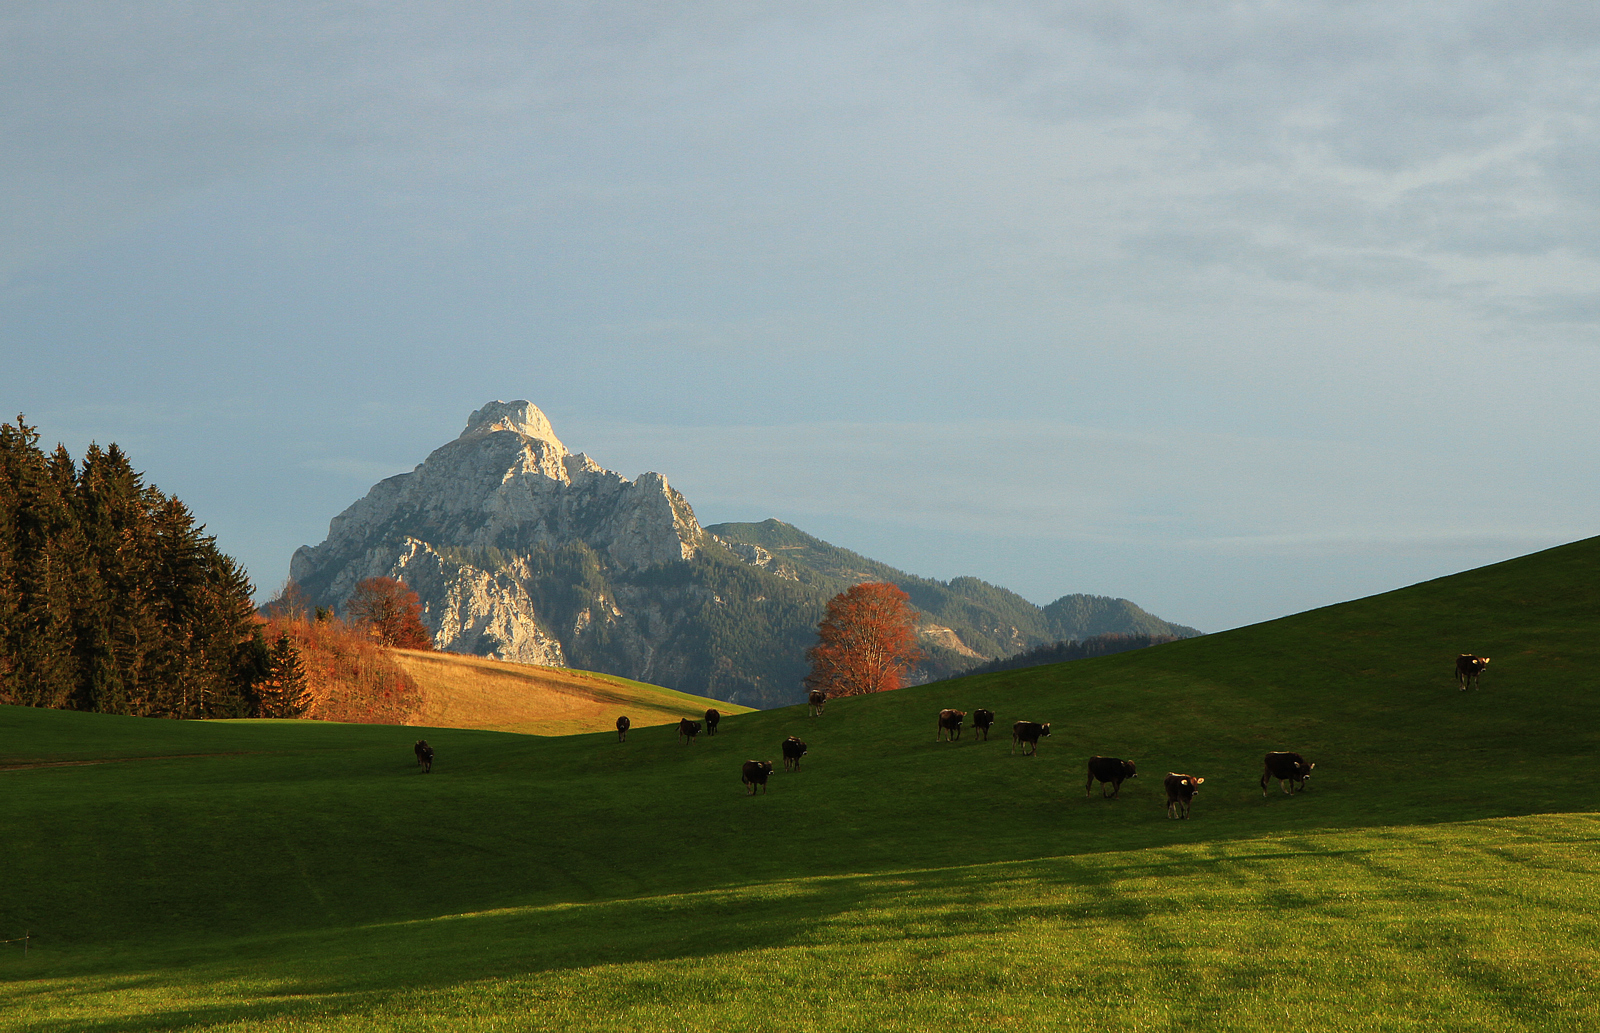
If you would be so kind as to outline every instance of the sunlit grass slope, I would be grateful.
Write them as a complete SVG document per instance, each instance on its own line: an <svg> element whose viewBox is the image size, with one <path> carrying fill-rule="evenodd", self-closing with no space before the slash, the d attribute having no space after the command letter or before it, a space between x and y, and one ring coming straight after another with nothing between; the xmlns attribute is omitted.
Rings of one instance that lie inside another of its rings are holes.
<svg viewBox="0 0 1600 1033"><path fill-rule="evenodd" d="M749 708L610 675L566 669L519 664L460 654L394 649L390 654L421 689L421 705L411 723L426 726L484 729L553 736L614 729L617 716L627 715L634 727L676 723L684 716L697 717L713 706L724 714L748 713Z"/></svg>
<svg viewBox="0 0 1600 1033"><path fill-rule="evenodd" d="M544 740L484 731L427 729L439 755L433 776L415 772L408 729L293 722L182 724L0 708L0 763L109 760L0 771L0 940L31 931L34 952L0 946L0 1026L22 1029L1063 1029L1587 1029L1600 1020L1589 986L1600 963L1600 846L1592 790L1600 610L1600 541L1588 541L1466 574L1229 633L1103 658L834 702L819 720L796 708L729 717L718 737L680 746L670 726ZM934 715L944 705L1054 723L1038 757L1009 756L1009 741L934 743ZM770 758L788 733L811 744L800 773L777 773L766 797L746 798L737 776L743 758ZM1260 755L1295 748L1319 763L1306 794L1261 796ZM1142 772L1117 801L1083 798L1083 759L1095 752L1136 758ZM1190 822L1167 821L1159 782L1168 769L1207 777ZM1459 693L1450 672L1462 650L1494 657L1478 692Z"/></svg>

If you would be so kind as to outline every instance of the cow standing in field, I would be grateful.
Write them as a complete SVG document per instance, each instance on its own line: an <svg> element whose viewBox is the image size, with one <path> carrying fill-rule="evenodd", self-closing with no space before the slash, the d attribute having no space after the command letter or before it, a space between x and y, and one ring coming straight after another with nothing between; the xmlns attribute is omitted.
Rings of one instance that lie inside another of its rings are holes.
<svg viewBox="0 0 1600 1033"><path fill-rule="evenodd" d="M1456 675L1462 691L1478 686L1479 675L1490 664L1490 657L1479 657L1469 653L1458 655L1455 666Z"/></svg>
<svg viewBox="0 0 1600 1033"><path fill-rule="evenodd" d="M815 688L808 693L808 710L809 716L816 717L821 716L828 697L825 691Z"/></svg>
<svg viewBox="0 0 1600 1033"><path fill-rule="evenodd" d="M716 709L708 709L704 715L706 730L708 736L716 736L717 730L721 715Z"/></svg>
<svg viewBox="0 0 1600 1033"><path fill-rule="evenodd" d="M1268 752L1264 758L1264 768L1260 781L1264 799L1267 795L1267 785L1270 778L1276 778L1285 794L1290 795L1297 791L1303 791L1305 782L1315 765L1306 761L1302 756L1294 752Z"/></svg>
<svg viewBox="0 0 1600 1033"><path fill-rule="evenodd" d="M678 735L687 744L692 744L701 730L701 723L684 718L680 720Z"/></svg>
<svg viewBox="0 0 1600 1033"><path fill-rule="evenodd" d="M1109 798L1118 798L1120 793L1120 786L1124 780L1136 777L1136 767L1134 761L1096 755L1090 758L1087 767L1088 777L1086 781L1085 794L1087 800L1092 785L1097 780L1101 783L1103 799L1106 795L1104 791L1106 784L1111 784L1113 791Z"/></svg>
<svg viewBox="0 0 1600 1033"><path fill-rule="evenodd" d="M1169 818L1188 819L1192 800L1205 778L1177 773L1169 773L1163 782L1167 793L1167 811Z"/></svg>
<svg viewBox="0 0 1600 1033"><path fill-rule="evenodd" d="M807 753L807 744L796 737L790 736L781 745L785 768L786 771L797 771L799 767L801 758Z"/></svg>
<svg viewBox="0 0 1600 1033"><path fill-rule="evenodd" d="M426 740L418 740L414 746L414 752L418 766L422 766L424 753L425 751L430 749L429 745Z"/></svg>
<svg viewBox="0 0 1600 1033"><path fill-rule="evenodd" d="M952 742L960 738L965 712L952 709L944 709L939 712L936 728L936 742L946 737Z"/></svg>
<svg viewBox="0 0 1600 1033"><path fill-rule="evenodd" d="M766 791L768 779L773 770L773 764L769 761L760 761L748 760L743 763L741 781L748 787L746 795L754 795L759 784L763 795Z"/></svg>
<svg viewBox="0 0 1600 1033"><path fill-rule="evenodd" d="M418 763L422 768L423 773L431 773L434 756L434 749L424 740L419 740L415 745L414 749Z"/></svg>
<svg viewBox="0 0 1600 1033"><path fill-rule="evenodd" d="M990 728L995 723L995 715L993 711L981 708L973 711L972 721L975 737L981 734L983 740L988 741Z"/></svg>
<svg viewBox="0 0 1600 1033"><path fill-rule="evenodd" d="M617 718L616 727L619 743L626 741L627 734L631 724L630 719L626 716L621 716Z"/></svg>
<svg viewBox="0 0 1600 1033"><path fill-rule="evenodd" d="M1022 745L1024 755L1037 754L1039 737L1050 737L1050 723L1046 722L1042 724L1028 721L1019 721L1014 724L1013 730L1012 751L1014 753L1018 744Z"/></svg>

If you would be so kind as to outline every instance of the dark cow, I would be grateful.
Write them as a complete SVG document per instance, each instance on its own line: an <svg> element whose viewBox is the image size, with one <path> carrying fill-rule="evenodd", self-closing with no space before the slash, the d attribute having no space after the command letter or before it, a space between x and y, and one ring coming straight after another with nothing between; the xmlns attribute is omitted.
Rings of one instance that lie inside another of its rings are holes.
<svg viewBox="0 0 1600 1033"><path fill-rule="evenodd" d="M973 712L972 721L975 737L980 734L986 742L989 737L989 731L995 720L995 715L993 711L979 708Z"/></svg>
<svg viewBox="0 0 1600 1033"><path fill-rule="evenodd" d="M1188 819L1192 800L1205 780L1204 778L1180 773L1170 773L1165 777L1164 784L1167 794L1167 811L1169 818Z"/></svg>
<svg viewBox="0 0 1600 1033"><path fill-rule="evenodd" d="M713 736L717 734L717 729L721 714L715 709L708 709L705 713L705 719L706 731L709 736Z"/></svg>
<svg viewBox="0 0 1600 1033"><path fill-rule="evenodd" d="M1477 687L1480 673L1490 664L1490 657L1479 657L1469 653L1459 655L1455 665L1456 675L1462 691Z"/></svg>
<svg viewBox="0 0 1600 1033"><path fill-rule="evenodd" d="M1293 752L1268 752L1264 758L1264 768L1260 781L1264 799L1267 795L1267 785L1270 777L1277 779L1284 793L1290 795L1297 791L1303 791L1305 781L1311 773L1315 765L1306 761L1300 754Z"/></svg>
<svg viewBox="0 0 1600 1033"><path fill-rule="evenodd" d="M418 740L414 746L414 751L417 761L418 766L423 766L423 761L424 753L431 749L426 740Z"/></svg>
<svg viewBox="0 0 1600 1033"><path fill-rule="evenodd" d="M947 736L951 742L961 738L962 724L966 716L965 712L952 709L944 709L939 712L936 728L936 742Z"/></svg>
<svg viewBox="0 0 1600 1033"><path fill-rule="evenodd" d="M625 716L619 716L616 722L616 727L619 743L624 742L631 724L630 719Z"/></svg>
<svg viewBox="0 0 1600 1033"><path fill-rule="evenodd" d="M1136 777L1136 769L1134 761L1096 755L1089 759L1087 768L1088 776L1085 789L1086 799L1089 797L1092 784L1097 780L1102 784L1102 796L1106 796L1104 790L1107 783L1111 784L1113 789L1110 798L1117 798L1120 793L1120 786L1124 780Z"/></svg>
<svg viewBox="0 0 1600 1033"><path fill-rule="evenodd" d="M701 723L697 721L693 721L684 717L680 722L678 734L680 738L685 740L686 744L692 744L701 730Z"/></svg>
<svg viewBox="0 0 1600 1033"><path fill-rule="evenodd" d="M807 744L796 737L790 736L781 745L786 771L797 771L802 757L807 753Z"/></svg>
<svg viewBox="0 0 1600 1033"><path fill-rule="evenodd" d="M1013 743L1011 752L1015 752L1018 743L1022 745L1024 755L1037 754L1039 737L1049 737L1051 733L1049 722L1041 724L1027 721L1019 721L1014 724L1013 731Z"/></svg>
<svg viewBox="0 0 1600 1033"><path fill-rule="evenodd" d="M808 693L808 714L813 717L821 716L828 697L825 691L816 688Z"/></svg>
<svg viewBox="0 0 1600 1033"><path fill-rule="evenodd" d="M761 791L765 794L769 777L773 770L773 764L769 761L760 761L748 760L743 763L741 781L748 787L747 795L754 795L759 784Z"/></svg>
<svg viewBox="0 0 1600 1033"><path fill-rule="evenodd" d="M417 756L418 762L424 773L431 773L434 756L434 749L423 739L418 742L414 748Z"/></svg>

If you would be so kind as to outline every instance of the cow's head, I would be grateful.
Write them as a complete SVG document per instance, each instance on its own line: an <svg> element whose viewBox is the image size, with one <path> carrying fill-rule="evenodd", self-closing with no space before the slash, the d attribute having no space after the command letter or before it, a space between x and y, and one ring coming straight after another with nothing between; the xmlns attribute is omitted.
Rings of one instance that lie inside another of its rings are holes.
<svg viewBox="0 0 1600 1033"><path fill-rule="evenodd" d="M1136 777L1136 770L1135 763L1131 760L1125 760L1122 765L1123 767L1124 778L1131 778Z"/></svg>
<svg viewBox="0 0 1600 1033"><path fill-rule="evenodd" d="M1050 736L1050 723L1046 722L1040 726L1040 735L1044 737Z"/></svg>

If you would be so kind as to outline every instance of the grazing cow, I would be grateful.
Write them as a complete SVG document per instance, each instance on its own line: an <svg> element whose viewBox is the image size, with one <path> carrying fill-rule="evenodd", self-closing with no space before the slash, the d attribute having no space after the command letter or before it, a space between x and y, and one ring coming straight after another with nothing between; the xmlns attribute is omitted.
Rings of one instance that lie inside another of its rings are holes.
<svg viewBox="0 0 1600 1033"><path fill-rule="evenodd" d="M1469 653L1459 655L1455 665L1456 675L1462 691L1477 687L1480 673L1490 664L1490 657L1479 657Z"/></svg>
<svg viewBox="0 0 1600 1033"><path fill-rule="evenodd" d="M619 743L624 742L631 724L630 719L626 716L619 716L616 722L616 727Z"/></svg>
<svg viewBox="0 0 1600 1033"><path fill-rule="evenodd" d="M1049 722L1041 724L1027 721L1019 721L1014 724L1013 731L1013 743L1011 752L1015 752L1018 743L1022 745L1024 755L1037 754L1039 737L1049 737L1051 733ZM1031 745L1032 749L1027 748Z"/></svg>
<svg viewBox="0 0 1600 1033"><path fill-rule="evenodd" d="M434 749L424 740L418 742L415 748L419 763L423 769L423 773L431 773L434 756Z"/></svg>
<svg viewBox="0 0 1600 1033"><path fill-rule="evenodd" d="M418 740L414 746L414 751L417 761L418 766L422 766L425 751L429 751L430 747L426 740Z"/></svg>
<svg viewBox="0 0 1600 1033"><path fill-rule="evenodd" d="M681 739L685 740L686 744L692 744L701 730L701 723L697 721L693 721L684 717L680 722L678 735Z"/></svg>
<svg viewBox="0 0 1600 1033"><path fill-rule="evenodd" d="M769 761L760 761L748 760L743 763L741 781L748 787L747 795L754 795L759 784L761 791L765 794L769 777L773 770L773 764Z"/></svg>
<svg viewBox="0 0 1600 1033"><path fill-rule="evenodd" d="M781 745L786 771L797 771L802 757L807 753L807 744L795 736L790 736Z"/></svg>
<svg viewBox="0 0 1600 1033"><path fill-rule="evenodd" d="M1177 773L1169 773L1163 782L1167 793L1167 810L1169 818L1188 819L1191 804L1205 778Z"/></svg>
<svg viewBox="0 0 1600 1033"><path fill-rule="evenodd" d="M995 715L993 711L979 708L973 712L972 720L975 736L980 734L986 742L989 736L989 731L995 720Z"/></svg>
<svg viewBox="0 0 1600 1033"><path fill-rule="evenodd" d="M812 689L808 695L808 711L810 716L815 717L819 716L823 713L824 705L828 697L825 691L818 689Z"/></svg>
<svg viewBox="0 0 1600 1033"><path fill-rule="evenodd" d="M936 742L947 736L951 742L960 738L965 712L952 709L943 709L938 716L936 730Z"/></svg>
<svg viewBox="0 0 1600 1033"><path fill-rule="evenodd" d="M1120 786L1124 780L1136 777L1136 769L1134 761L1096 755L1089 759L1087 768L1088 776L1085 789L1086 799L1089 797L1091 785L1097 780L1102 784L1102 796L1107 796L1104 792L1105 784L1110 783L1114 789L1109 798L1117 798L1120 793Z"/></svg>
<svg viewBox="0 0 1600 1033"><path fill-rule="evenodd" d="M709 736L713 736L717 734L717 729L721 714L715 709L708 709L705 713L705 719L706 731Z"/></svg>
<svg viewBox="0 0 1600 1033"><path fill-rule="evenodd" d="M1300 754L1293 752L1268 752L1264 758L1264 768L1260 781L1264 799L1267 795L1267 786L1269 778L1277 778L1285 794L1291 795L1296 791L1303 791L1305 782L1315 765L1306 761Z"/></svg>

